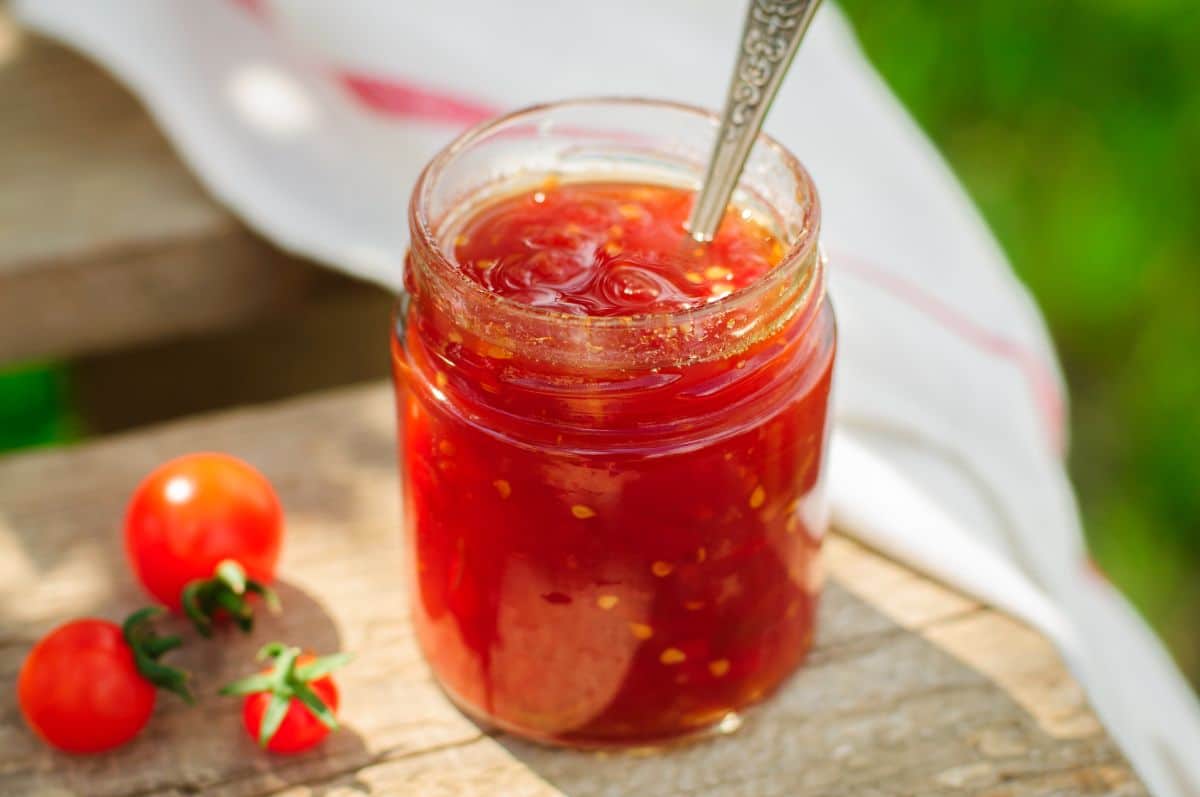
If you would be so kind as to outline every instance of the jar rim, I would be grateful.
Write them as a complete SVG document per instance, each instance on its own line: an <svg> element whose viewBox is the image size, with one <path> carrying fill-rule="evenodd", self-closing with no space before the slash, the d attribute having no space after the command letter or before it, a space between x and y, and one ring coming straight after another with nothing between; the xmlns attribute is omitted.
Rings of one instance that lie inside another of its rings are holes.
<svg viewBox="0 0 1200 797"><path fill-rule="evenodd" d="M662 109L709 121L715 131L721 122L716 113L679 101L623 96L596 96L566 99L531 105L476 124L461 134L439 151L422 170L413 188L409 205L409 219L413 247L419 246L435 268L474 301L515 318L595 331L609 328L635 332L677 324L702 322L740 307L755 306L791 276L788 264L810 262L818 263L817 250L821 216L821 206L814 182L798 158L779 142L764 132L759 133L755 145L766 147L790 173L806 197L800 234L789 245L778 264L753 283L702 306L677 310L614 316L590 316L567 313L553 308L530 305L489 290L464 273L442 247L428 210L439 175L462 152L501 129L530 118L560 109L618 106Z"/></svg>

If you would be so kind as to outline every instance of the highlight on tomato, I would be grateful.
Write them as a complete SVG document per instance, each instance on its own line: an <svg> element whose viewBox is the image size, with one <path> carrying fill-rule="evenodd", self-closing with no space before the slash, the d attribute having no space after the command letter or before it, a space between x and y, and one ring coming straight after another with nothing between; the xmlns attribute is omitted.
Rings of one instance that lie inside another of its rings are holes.
<svg viewBox="0 0 1200 797"><path fill-rule="evenodd" d="M24 662L18 678L18 700L27 724L45 742L63 751L80 754L95 753L115 748L133 739L147 723L153 711L159 687L175 693L189 703L193 701L187 685L188 674L158 661L164 654L182 644L178 636L159 637L150 622L162 609L146 608L131 615L122 626L102 619L87 618L71 621L50 632L35 645Z"/></svg>
<svg viewBox="0 0 1200 797"><path fill-rule="evenodd" d="M267 478L245 461L220 453L195 453L172 460L152 471L135 490L128 507L125 524L125 544L128 561L139 581L153 597L175 611L184 611L204 636L211 634L214 619L225 614L244 630L249 630L254 619L249 595L263 596L273 608L277 602L268 585L274 580L283 538L283 515L279 499Z"/></svg>
<svg viewBox="0 0 1200 797"><path fill-rule="evenodd" d="M348 663L352 657L347 653L316 657L280 643L271 643L259 650L258 660L272 660L271 668L232 683L221 690L222 695L245 695L243 706L243 724L248 734L264 748L275 753L297 753L313 747L339 726L335 715L339 705L339 693L330 673Z"/></svg>

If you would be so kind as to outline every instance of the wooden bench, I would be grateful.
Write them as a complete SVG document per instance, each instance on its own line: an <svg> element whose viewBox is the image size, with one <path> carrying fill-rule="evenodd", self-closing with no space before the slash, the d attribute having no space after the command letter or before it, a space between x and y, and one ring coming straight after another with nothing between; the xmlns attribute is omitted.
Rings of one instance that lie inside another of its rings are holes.
<svg viewBox="0 0 1200 797"><path fill-rule="evenodd" d="M174 337L212 332L360 289L356 282L280 252L250 233L235 217L212 201L180 163L153 122L124 88L76 54L18 29L0 5L0 271L0 362L80 355Z"/></svg>
<svg viewBox="0 0 1200 797"><path fill-rule="evenodd" d="M394 795L672 795L973 794L1001 795L1145 793L1086 705L1083 695L1046 642L1026 628L835 536L829 543L830 580L822 607L818 640L809 664L776 698L750 714L742 730L728 737L654 756L600 755L548 750L477 728L450 705L430 680L408 624L394 459L394 414L388 385L378 384L134 432L70 449L21 455L0 461L0 706L8 720L0 731L0 794L139 795L389 794ZM176 658L197 674L200 705L190 709L167 695L148 732L127 749L94 759L70 759L45 749L19 724L13 681L29 645L48 628L72 616L95 614L118 618L144 601L124 566L119 534L124 503L141 476L165 458L196 449L226 450L257 464L276 484L287 512L289 533L282 569L285 613L262 622L251 639L230 635L219 645L194 642ZM256 646L276 638L324 652L348 648L360 656L340 677L346 727L318 753L294 759L261 755L241 730L238 704L213 695L217 686L247 671Z"/></svg>
<svg viewBox="0 0 1200 797"><path fill-rule="evenodd" d="M834 535L827 547L828 580L816 649L804 670L731 736L651 756L588 754L549 750L478 728L453 709L432 683L407 623L394 456L394 421L388 385L377 383L139 430L60 450L12 455L0 460L0 779L0 794L147 797L151 795L619 795L945 795L1146 794L1048 643L1025 627ZM212 333L284 309L304 308L339 291L355 300L360 288L261 243L198 189L133 100L93 67L58 47L16 32L0 11L0 303L0 360L74 356L176 336ZM165 695L147 733L122 751L94 758L67 758L44 747L23 727L15 701L14 677L34 639L68 618L89 614L117 619L144 602L123 563L119 535L124 503L140 476L169 456L199 449L227 450L256 464L275 482L287 510L289 536L283 564L285 614L265 619L251 638L229 635L220 644L193 642L175 658L196 673L200 704L192 709ZM276 638L324 652L348 648L360 656L342 675L344 728L312 755L278 759L260 753L240 729L238 705L213 694L219 685L248 671L255 648Z"/></svg>
<svg viewBox="0 0 1200 797"><path fill-rule="evenodd" d="M16 28L0 0L0 293L0 365L40 359L68 360L76 410L86 430L103 432L219 406L279 398L314 389L383 377L387 372L386 326L391 300L384 291L285 254L259 238L204 193L136 100L102 71L67 49ZM135 383L138 390L113 389Z"/></svg>

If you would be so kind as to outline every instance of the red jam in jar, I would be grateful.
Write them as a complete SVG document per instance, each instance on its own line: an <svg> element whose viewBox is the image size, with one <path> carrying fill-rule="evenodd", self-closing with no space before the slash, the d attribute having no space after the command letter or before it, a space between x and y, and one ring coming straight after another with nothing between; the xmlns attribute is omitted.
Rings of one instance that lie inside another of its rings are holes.
<svg viewBox="0 0 1200 797"><path fill-rule="evenodd" d="M454 259L463 272L489 290L525 304L585 316L620 316L677 311L705 305L748 285L779 262L785 249L769 229L734 211L729 211L714 241L702 247L683 232L694 192L668 186L610 183L561 184L551 178L535 189L497 202L478 211L455 237Z"/></svg>
<svg viewBox="0 0 1200 797"><path fill-rule="evenodd" d="M705 730L769 694L800 664L812 641L818 586L817 556L825 522L820 484L834 348L833 318L824 291L816 245L817 207L807 176L794 164L804 192L792 223L778 221L770 207L732 206L712 244L697 246L683 230L694 192L667 184L566 175L497 183L472 195L456 195L436 221L428 217L430 169L414 193L413 243L393 351L400 419L405 518L413 568L413 614L419 643L441 685L466 712L495 726L542 741L585 747L651 744Z"/></svg>

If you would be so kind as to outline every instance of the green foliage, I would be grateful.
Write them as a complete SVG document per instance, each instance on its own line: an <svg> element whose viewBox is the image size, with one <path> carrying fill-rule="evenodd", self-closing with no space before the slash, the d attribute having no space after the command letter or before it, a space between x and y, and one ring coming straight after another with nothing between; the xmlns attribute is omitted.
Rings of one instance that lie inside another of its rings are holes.
<svg viewBox="0 0 1200 797"><path fill-rule="evenodd" d="M75 425L69 410L64 369L54 366L32 365L0 371L0 452L13 449L69 440L75 436Z"/></svg>
<svg viewBox="0 0 1200 797"><path fill-rule="evenodd" d="M1194 682L1200 683L1200 367L1200 84L1200 17L1193 0L971 0L841 0L869 56L962 178L1044 310L1063 358L1073 392L1073 474L1080 493L1091 546L1100 565L1163 634Z"/></svg>

